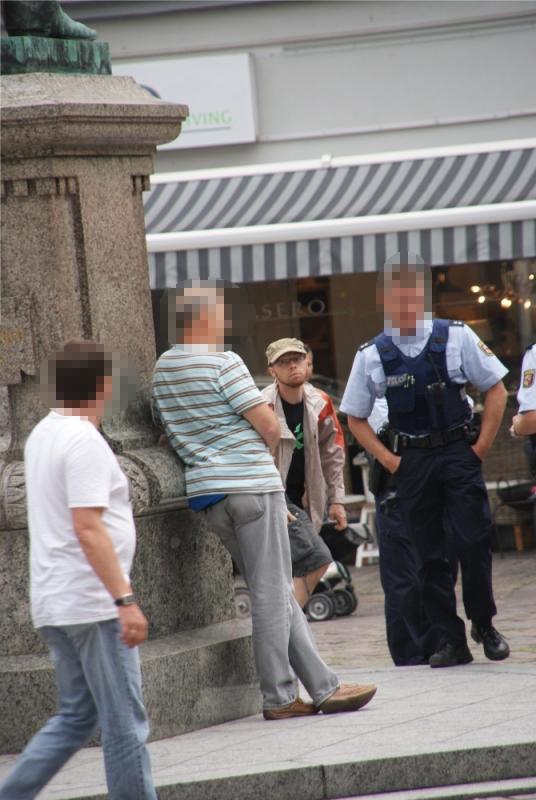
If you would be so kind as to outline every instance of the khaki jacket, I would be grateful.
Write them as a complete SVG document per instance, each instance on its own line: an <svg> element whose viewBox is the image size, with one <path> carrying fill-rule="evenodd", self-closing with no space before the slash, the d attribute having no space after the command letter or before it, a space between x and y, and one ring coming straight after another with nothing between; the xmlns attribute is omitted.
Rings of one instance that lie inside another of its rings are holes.
<svg viewBox="0 0 536 800"><path fill-rule="evenodd" d="M345 495L343 471L345 460L344 436L331 400L327 394L307 383L304 386L304 399L305 487L304 506L312 520L315 530L319 531L324 520L327 506L337 502L342 502ZM275 382L262 391L265 400L274 410L279 420L281 428L281 438L274 459L285 486L293 454L296 439L287 425L277 384Z"/></svg>

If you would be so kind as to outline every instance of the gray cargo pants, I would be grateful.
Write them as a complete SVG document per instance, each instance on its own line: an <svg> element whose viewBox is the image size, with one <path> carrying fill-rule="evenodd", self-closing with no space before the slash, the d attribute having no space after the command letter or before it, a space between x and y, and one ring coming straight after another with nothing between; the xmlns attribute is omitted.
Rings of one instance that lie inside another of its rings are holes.
<svg viewBox="0 0 536 800"><path fill-rule="evenodd" d="M265 709L278 708L292 703L298 695L298 676L317 706L339 687L338 678L325 664L318 653L304 614L292 592L292 574L289 539L287 528L287 509L283 491L266 494L241 493L230 495L204 512L208 526L217 534L234 559L249 588L252 607L253 647Z"/></svg>

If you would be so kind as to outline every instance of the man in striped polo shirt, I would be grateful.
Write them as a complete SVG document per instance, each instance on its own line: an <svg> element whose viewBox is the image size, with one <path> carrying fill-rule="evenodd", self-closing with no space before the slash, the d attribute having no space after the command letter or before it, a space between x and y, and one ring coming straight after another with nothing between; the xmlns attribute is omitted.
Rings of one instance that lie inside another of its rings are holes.
<svg viewBox="0 0 536 800"><path fill-rule="evenodd" d="M280 439L279 422L255 385L245 365L237 354L224 350L225 333L228 327L222 290L197 284L174 297L170 328L171 340L182 340L161 356L155 367L153 389L155 407L170 443L184 464L189 507L204 514L207 524L220 538L233 557L249 587L252 605L253 647L263 698L263 712L266 720L313 714L320 710L326 713L356 710L370 701L377 690L374 686L340 685L338 678L319 657L304 615L293 594L289 540L287 530L287 511L281 479L271 456ZM305 703L298 697L298 677L312 697L313 703Z"/></svg>

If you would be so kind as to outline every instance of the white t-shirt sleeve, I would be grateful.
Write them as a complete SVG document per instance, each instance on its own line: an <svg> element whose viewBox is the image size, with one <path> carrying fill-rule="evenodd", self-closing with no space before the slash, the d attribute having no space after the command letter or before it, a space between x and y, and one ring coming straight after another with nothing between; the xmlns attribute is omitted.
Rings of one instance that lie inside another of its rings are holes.
<svg viewBox="0 0 536 800"><path fill-rule="evenodd" d="M67 500L69 508L108 508L110 500L110 488L112 484L112 462L107 451L105 441L101 442L93 436L84 434L78 437L72 444L66 456L65 473Z"/></svg>

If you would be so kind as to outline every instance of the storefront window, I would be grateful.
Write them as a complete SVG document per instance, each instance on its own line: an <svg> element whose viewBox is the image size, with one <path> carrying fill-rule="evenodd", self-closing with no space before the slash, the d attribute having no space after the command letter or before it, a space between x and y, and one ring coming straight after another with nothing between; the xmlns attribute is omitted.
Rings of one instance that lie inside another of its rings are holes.
<svg viewBox="0 0 536 800"><path fill-rule="evenodd" d="M248 336L238 336L233 346L245 360L253 374L263 374L265 370L264 350L270 341L288 336L300 338L311 346L315 355L315 373L342 383L347 379L357 347L380 331L383 326L383 316L376 306L376 273L355 274L247 284L241 287L244 305L251 308ZM506 383L511 391L515 391L519 378L520 364L525 347L533 341L536 324L536 260L456 265L433 269L433 309L436 316L464 320L496 354L510 370Z"/></svg>
<svg viewBox="0 0 536 800"><path fill-rule="evenodd" d="M299 338L311 346L314 353L315 381L337 399L341 397L357 348L382 329L384 316L376 306L377 273L372 273L311 277L300 279L249 283L232 290L234 320L232 346L242 357L259 385L266 385L271 379L267 376L265 350L270 341L289 336ZM433 269L433 310L436 316L464 320L496 354L510 371L504 380L510 396L499 435L486 461L485 476L490 488L506 480L527 478L529 472L528 461L522 443L510 437L509 430L512 415L517 411L516 395L524 349L536 339L536 259L454 265ZM163 292L153 291L153 302L158 355L168 347L167 333L162 316ZM475 410L481 410L481 397L474 387L468 387L476 403ZM349 436L349 464L354 450ZM357 491L352 475L348 488Z"/></svg>

